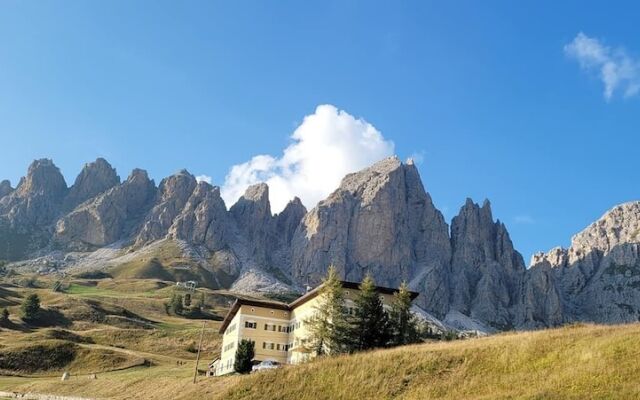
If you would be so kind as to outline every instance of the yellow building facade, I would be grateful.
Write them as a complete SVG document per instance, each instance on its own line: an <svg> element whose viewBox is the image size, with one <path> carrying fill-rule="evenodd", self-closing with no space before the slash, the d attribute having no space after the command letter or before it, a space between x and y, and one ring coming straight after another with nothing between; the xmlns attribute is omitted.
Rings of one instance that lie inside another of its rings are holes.
<svg viewBox="0 0 640 400"><path fill-rule="evenodd" d="M234 372L235 355L239 343L242 339L253 341L255 350L254 362L269 360L277 361L282 364L296 364L308 360L312 355L306 350L305 345L309 334L306 328L305 323L316 311L322 300L321 285L289 304L273 301L238 298L232 306L221 325L220 332L223 336L221 355L211 366L211 371L214 375L218 376ZM354 300L357 296L359 283L342 281L344 291L345 307L351 313L355 307ZM385 308L389 309L396 289L377 287ZM412 300L419 294L412 292Z"/></svg>

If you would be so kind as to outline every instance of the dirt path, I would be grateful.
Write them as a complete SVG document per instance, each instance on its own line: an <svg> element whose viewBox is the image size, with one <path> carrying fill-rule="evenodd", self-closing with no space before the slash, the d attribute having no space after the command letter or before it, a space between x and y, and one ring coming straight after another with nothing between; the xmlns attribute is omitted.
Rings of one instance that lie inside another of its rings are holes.
<svg viewBox="0 0 640 400"><path fill-rule="evenodd" d="M62 396L46 394L30 393L6 392L0 391L0 399L17 399L40 400L93 400L88 398L70 396Z"/></svg>

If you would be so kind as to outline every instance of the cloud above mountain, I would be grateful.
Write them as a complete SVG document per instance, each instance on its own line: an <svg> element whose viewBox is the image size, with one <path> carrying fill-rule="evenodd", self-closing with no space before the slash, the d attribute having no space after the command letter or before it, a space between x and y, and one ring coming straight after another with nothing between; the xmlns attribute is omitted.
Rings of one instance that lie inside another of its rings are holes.
<svg viewBox="0 0 640 400"><path fill-rule="evenodd" d="M270 200L273 212L280 212L294 196L298 196L308 208L313 207L338 187L342 178L347 174L364 168L381 159L394 154L394 143L386 138L371 124L331 105L319 105L313 114L307 115L291 136L292 142L279 157L268 155L256 155L246 162L232 167L226 177L221 193L228 206L235 203L248 186L260 182L266 182L270 189Z"/></svg>
<svg viewBox="0 0 640 400"><path fill-rule="evenodd" d="M624 97L630 97L636 95L640 92L640 59L633 58L622 48L612 48L606 45L598 39L592 38L580 32L571 43L565 45L564 50L565 54L570 57L576 59L582 68L587 71L595 72L604 85L604 95L605 99L610 100L616 91L621 91Z"/></svg>

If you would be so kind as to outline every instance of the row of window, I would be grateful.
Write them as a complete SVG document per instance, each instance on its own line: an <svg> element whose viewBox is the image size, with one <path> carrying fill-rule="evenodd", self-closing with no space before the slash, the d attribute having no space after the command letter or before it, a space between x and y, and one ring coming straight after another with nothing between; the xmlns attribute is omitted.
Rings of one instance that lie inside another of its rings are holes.
<svg viewBox="0 0 640 400"><path fill-rule="evenodd" d="M264 342L263 341L262 346L263 349L281 351L286 352L291 348L293 347L293 344L291 343L284 344L268 342Z"/></svg>
<svg viewBox="0 0 640 400"><path fill-rule="evenodd" d="M234 324L228 327L225 333L228 334L234 331L235 331L236 327L236 326L235 322Z"/></svg>
<svg viewBox="0 0 640 400"><path fill-rule="evenodd" d="M223 352L225 352L229 350L234 348L235 344L235 342L232 342L230 343L225 346L224 345Z"/></svg>
<svg viewBox="0 0 640 400"><path fill-rule="evenodd" d="M264 326L264 330L276 332L287 333L293 332L301 326L302 322L296 322L295 324L289 325L280 325L265 323ZM245 321L245 328L253 329L257 329L257 322L249 321Z"/></svg>

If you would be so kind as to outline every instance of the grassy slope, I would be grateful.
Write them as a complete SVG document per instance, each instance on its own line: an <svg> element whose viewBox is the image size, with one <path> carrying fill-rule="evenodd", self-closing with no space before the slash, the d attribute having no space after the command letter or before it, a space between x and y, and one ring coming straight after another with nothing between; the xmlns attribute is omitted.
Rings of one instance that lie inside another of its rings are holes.
<svg viewBox="0 0 640 400"><path fill-rule="evenodd" d="M65 282L66 293L55 293L48 289L53 283L40 276L37 289L5 284L0 291L0 304L10 306L15 329L0 329L0 352L63 340L77 344L78 358L66 367L74 376L64 383L59 380L61 370L39 371L26 378L0 376L0 389L107 398L164 399L168 398L259 399L347 399L378 398L427 399L588 398L640 398L640 324L620 326L578 326L546 331L505 334L487 338L450 342L440 342L329 359L249 376L200 379L196 385L191 383L195 356L186 349L199 338L201 322L167 315L163 303L174 293L172 283L151 279L78 279ZM16 317L21 299L30 292L39 293L45 307L55 307L71 320L67 326L35 327L23 325ZM116 314L124 311L151 322L152 329L144 329L108 319L99 322L89 318L97 310ZM220 337L216 332L220 322L208 321L200 370L219 352ZM206 294L208 306L221 315L228 304L228 292L200 289ZM119 371L106 371L136 364L142 359L151 361L151 367L134 367ZM84 374L99 372L98 380L89 380Z"/></svg>
<svg viewBox="0 0 640 400"><path fill-rule="evenodd" d="M124 371L101 374L95 381L78 378L65 382L50 378L34 379L0 378L0 389L108 398L189 399L197 398L228 399L385 399L389 398L416 399L624 399L640 397L640 347L640 324L622 326L577 326L547 331L507 334L486 338L462 341L433 343L316 361L311 363L253 375L216 378L200 378L197 384L191 384L193 361L182 368L166 361L150 368L135 368Z"/></svg>
<svg viewBox="0 0 640 400"><path fill-rule="evenodd" d="M94 395L93 391L86 392L84 386L89 381L86 375L97 371L100 379L92 382L112 394L121 392L130 387L148 386L147 390L161 392L162 381L187 377L193 374L195 355L188 349L198 342L203 321L167 315L164 304L175 290L172 283L155 280L121 279L105 279L101 280L79 279L65 280L63 293L52 292L53 278L37 277L36 288L21 287L19 283L25 278L19 277L13 282L0 282L0 306L9 306L12 322L11 327L0 328L0 353L18 360L21 351L31 356L33 346L45 344L56 350L54 346L75 343L76 357L69 365L45 370L32 371L27 368L6 373L25 375L29 377L0 376L0 391L18 387L21 392L29 385L37 386L42 393L82 393L86 396ZM48 320L46 326L25 325L18 317L20 301L29 293L38 293L46 310L56 310L63 324ZM206 368L206 364L218 353L220 346L217 321L207 321L200 369ZM194 297L198 299L201 292L206 295L208 313L224 313L228 295L201 288ZM59 377L64 370L71 372L74 378L61 387ZM120 320L129 318L145 319L144 329ZM151 367L132 367L146 360L151 363ZM123 368L127 370L107 372Z"/></svg>
<svg viewBox="0 0 640 400"><path fill-rule="evenodd" d="M391 398L412 399L504 399L515 398L538 399L627 399L640 397L640 324L623 326L588 326L570 327L554 330L502 335L474 340L428 344L323 360L306 365L252 376L240 380L220 398L231 399L295 399L299 400Z"/></svg>

